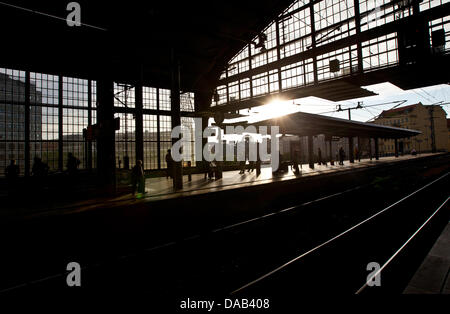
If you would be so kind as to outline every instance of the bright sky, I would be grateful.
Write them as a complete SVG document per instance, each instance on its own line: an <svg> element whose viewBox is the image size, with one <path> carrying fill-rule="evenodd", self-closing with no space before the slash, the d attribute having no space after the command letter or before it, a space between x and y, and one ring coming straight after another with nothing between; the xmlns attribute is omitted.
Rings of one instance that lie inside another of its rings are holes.
<svg viewBox="0 0 450 314"><path fill-rule="evenodd" d="M362 107L371 106L363 109L351 110L351 116L353 120L365 122L370 120L377 116L384 110L390 109L397 105L396 101L407 101L398 107L402 107L420 102L425 105L436 104L440 102L443 108L447 113L447 117L450 118L450 86L445 84L410 90L403 90L390 83L383 83L364 87L378 94L379 95L339 102L333 102L323 99L315 97L310 97L284 101L279 101L263 106L252 108L250 111L250 117L246 118L231 120L234 122L249 120L251 122L262 120L287 114L300 111L309 113L320 114L339 118L348 119L348 112L345 108L352 108L357 106L358 101L362 101ZM336 110L338 105L341 105L343 112L330 112ZM249 115L249 110L242 110L241 114Z"/></svg>

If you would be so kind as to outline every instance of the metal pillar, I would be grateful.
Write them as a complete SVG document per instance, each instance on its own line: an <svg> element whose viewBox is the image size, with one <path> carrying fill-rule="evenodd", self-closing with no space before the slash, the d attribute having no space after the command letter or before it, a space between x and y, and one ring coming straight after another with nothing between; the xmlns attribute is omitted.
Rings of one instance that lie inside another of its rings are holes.
<svg viewBox="0 0 450 314"><path fill-rule="evenodd" d="M181 125L180 95L180 81L179 62L175 56L175 52L172 48L171 57L171 67L172 65L171 74L171 105L172 129ZM174 162L173 177L173 185L174 189L182 189L183 187L182 168L181 161L176 161L178 162ZM174 144L181 138L172 138L172 143Z"/></svg>
<svg viewBox="0 0 450 314"><path fill-rule="evenodd" d="M357 139L358 150L358 154L357 159L358 157L358 162L362 161L361 160L361 140L359 136Z"/></svg>
<svg viewBox="0 0 450 314"><path fill-rule="evenodd" d="M314 169L314 162L313 145L313 137L312 135L308 135L308 151L309 167L312 169Z"/></svg>
<svg viewBox="0 0 450 314"><path fill-rule="evenodd" d="M353 152L354 146L354 141L352 136L351 136L347 139L349 139L349 161L350 163L354 163L355 159L354 161L354 150Z"/></svg>
<svg viewBox="0 0 450 314"><path fill-rule="evenodd" d="M395 148L394 146L395 152L395 157L397 158L399 157L398 146L398 140L397 138L393 141L395 142L394 144Z"/></svg>
<svg viewBox="0 0 450 314"><path fill-rule="evenodd" d="M157 113L158 111L157 120L157 161L158 169L162 169L161 150L161 132L160 113L159 115L160 109L160 99L159 95L160 91L158 87L157 89L156 95L157 101Z"/></svg>
<svg viewBox="0 0 450 314"><path fill-rule="evenodd" d="M434 107L432 106L429 107L430 125L430 131L431 139L432 153L436 153L436 142L434 116L433 111L434 113Z"/></svg>
<svg viewBox="0 0 450 314"><path fill-rule="evenodd" d="M334 165L333 157L332 146L332 140L331 140L328 142L329 146L329 155L330 165Z"/></svg>
<svg viewBox="0 0 450 314"><path fill-rule="evenodd" d="M369 156L371 162L372 160L372 140L371 138L367 139L369 140Z"/></svg>
<svg viewBox="0 0 450 314"><path fill-rule="evenodd" d="M58 141L58 167L59 171L63 171L64 170L63 159L63 76L60 75L58 79L59 84L58 87Z"/></svg>
<svg viewBox="0 0 450 314"><path fill-rule="evenodd" d="M24 128L25 137L24 158L24 175L28 177L30 174L30 118L30 73L31 72L27 71L25 81L25 106L24 111L25 115L24 120L25 123Z"/></svg>
<svg viewBox="0 0 450 314"><path fill-rule="evenodd" d="M92 126L92 81L88 79L88 127ZM87 143L87 169L91 172L93 167L92 160L92 140L88 138Z"/></svg>
<svg viewBox="0 0 450 314"><path fill-rule="evenodd" d="M115 190L115 140L114 117L114 87L113 80L108 78L104 78L97 81L97 97L98 103L97 110L99 130L97 141L97 166L100 183L106 186L111 193Z"/></svg>
<svg viewBox="0 0 450 314"><path fill-rule="evenodd" d="M201 161L204 169L208 169L208 161L205 160L203 154L203 149L207 144L209 139L202 137L201 149L200 147L198 148L202 150L200 152L200 153L202 157ZM208 126L208 120L210 120L206 117L202 117L202 131L201 129L202 135L204 131Z"/></svg>
<svg viewBox="0 0 450 314"><path fill-rule="evenodd" d="M143 163L144 161L143 134L143 91L142 84L140 83L135 85L135 142L135 147L136 161L140 159Z"/></svg>
<svg viewBox="0 0 450 314"><path fill-rule="evenodd" d="M375 159L378 160L379 160L379 147L378 142L379 142L378 138L374 138L375 154Z"/></svg>

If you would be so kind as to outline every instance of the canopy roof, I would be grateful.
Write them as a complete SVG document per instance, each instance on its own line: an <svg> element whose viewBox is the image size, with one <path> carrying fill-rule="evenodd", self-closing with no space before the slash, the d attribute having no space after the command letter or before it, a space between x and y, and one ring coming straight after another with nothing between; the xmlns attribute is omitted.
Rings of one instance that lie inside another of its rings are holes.
<svg viewBox="0 0 450 314"><path fill-rule="evenodd" d="M411 137L420 134L420 131L394 127L379 125L372 123L354 121L314 114L301 112L297 112L276 118L268 119L252 123L245 122L229 124L235 126L239 125L246 126L252 125L255 126L265 126L270 127L275 126L279 126L281 134L290 134L302 136L324 134L328 136L337 136L342 137L355 136L375 138L375 137L388 139L403 138Z"/></svg>

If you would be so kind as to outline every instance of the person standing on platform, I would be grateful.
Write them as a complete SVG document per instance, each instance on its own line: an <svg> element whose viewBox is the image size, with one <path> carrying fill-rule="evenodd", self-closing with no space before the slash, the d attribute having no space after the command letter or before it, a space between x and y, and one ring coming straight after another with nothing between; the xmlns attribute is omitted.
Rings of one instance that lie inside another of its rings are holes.
<svg viewBox="0 0 450 314"><path fill-rule="evenodd" d="M299 164L301 162L300 159L300 152L296 150L294 153L293 160L292 171L293 169L294 174L298 174L300 173Z"/></svg>
<svg viewBox="0 0 450 314"><path fill-rule="evenodd" d="M6 167L5 172L6 177L8 185L8 189L12 192L16 190L18 178L20 173L20 169L18 165L16 165L16 160L12 159L10 162L10 164Z"/></svg>
<svg viewBox="0 0 450 314"><path fill-rule="evenodd" d="M171 155L171 149L168 149L166 154L165 159L167 166L167 170L166 177L169 178L173 178L173 165L174 161Z"/></svg>
<svg viewBox="0 0 450 314"><path fill-rule="evenodd" d="M245 170L245 168L246 162L244 161L239 161L239 168L240 170L239 174L244 174Z"/></svg>
<svg viewBox="0 0 450 314"><path fill-rule="evenodd" d="M318 148L318 165L321 165L322 163L322 153L320 148Z"/></svg>
<svg viewBox="0 0 450 314"><path fill-rule="evenodd" d="M145 179L144 172L141 160L137 160L135 165L132 169L132 174L131 172L132 178L132 194L135 195L137 189L138 194L144 194L145 192Z"/></svg>
<svg viewBox="0 0 450 314"><path fill-rule="evenodd" d="M72 153L68 153L67 168L69 176L70 175L74 175L76 174L78 170L78 166L80 165L80 160L73 155Z"/></svg>
<svg viewBox="0 0 450 314"><path fill-rule="evenodd" d="M339 165L344 165L344 157L345 153L343 148L341 147L340 146L339 153Z"/></svg>
<svg viewBox="0 0 450 314"><path fill-rule="evenodd" d="M253 172L255 168L255 161L249 161L249 167L247 171L248 172Z"/></svg>
<svg viewBox="0 0 450 314"><path fill-rule="evenodd" d="M32 168L32 176L42 178L47 176L48 174L49 168L47 164L43 162L42 162L41 158L37 157L34 157L34 162Z"/></svg>

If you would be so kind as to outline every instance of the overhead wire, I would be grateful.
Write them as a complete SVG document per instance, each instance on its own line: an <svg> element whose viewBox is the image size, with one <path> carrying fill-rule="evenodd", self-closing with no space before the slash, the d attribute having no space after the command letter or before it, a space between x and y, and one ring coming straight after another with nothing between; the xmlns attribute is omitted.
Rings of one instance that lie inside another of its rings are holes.
<svg viewBox="0 0 450 314"><path fill-rule="evenodd" d="M13 8L31 13L39 15L44 16L63 21L67 21L67 18L64 18L54 15L39 11L8 3L0 1L0 5L6 6L12 8ZM85 23L80 23L80 25L99 30L106 31L107 31L107 29L89 24Z"/></svg>

